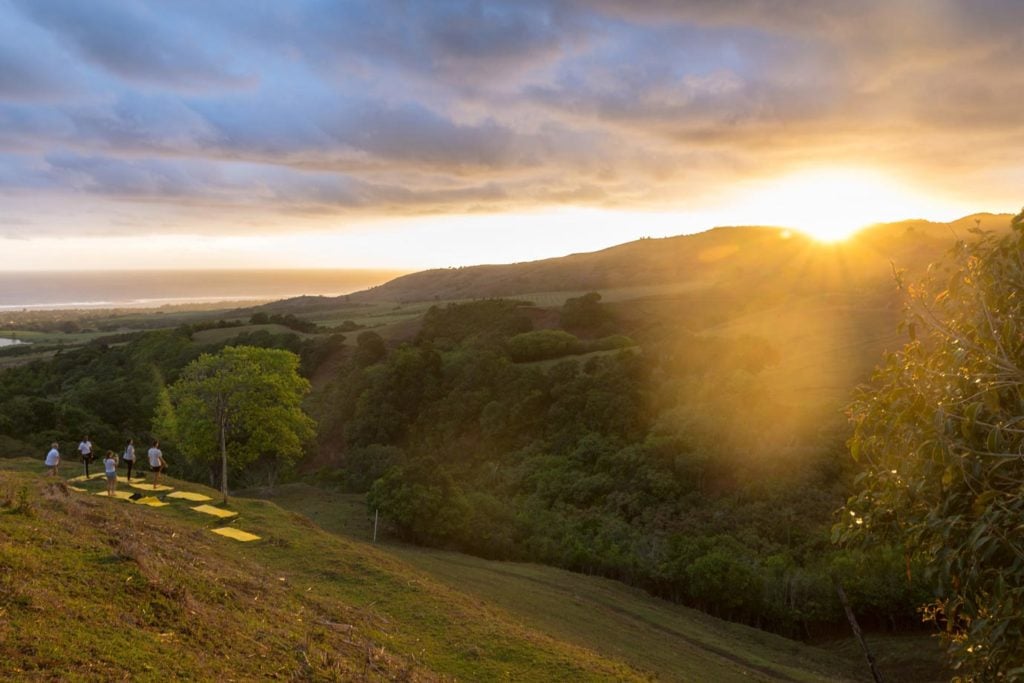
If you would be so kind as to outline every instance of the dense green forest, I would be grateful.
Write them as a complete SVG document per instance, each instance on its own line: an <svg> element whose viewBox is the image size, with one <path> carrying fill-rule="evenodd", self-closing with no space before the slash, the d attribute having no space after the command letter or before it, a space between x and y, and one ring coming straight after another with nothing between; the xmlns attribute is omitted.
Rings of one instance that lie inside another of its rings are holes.
<svg viewBox="0 0 1024 683"><path fill-rule="evenodd" d="M617 328L614 313L594 295L567 300L560 321L568 329L531 331L524 307L515 301L484 301L431 309L416 340L384 353L364 351L376 341L372 332L363 333L349 364L319 399L320 443L340 456L333 476L352 490L370 490L369 502L403 538L496 558L537 561L615 578L718 615L801 637L842 624L831 576L841 577L863 617L879 627L912 627L921 587L907 581L904 554L888 546L855 552L833 549L828 538L833 512L844 501L850 476L846 468L845 425L837 414L810 430L811 440L793 441L792 411L775 404L760 372L774 361L775 349L761 338L711 339L654 326L632 341ZM524 337L536 350L529 356L546 362L518 362Z"/></svg>

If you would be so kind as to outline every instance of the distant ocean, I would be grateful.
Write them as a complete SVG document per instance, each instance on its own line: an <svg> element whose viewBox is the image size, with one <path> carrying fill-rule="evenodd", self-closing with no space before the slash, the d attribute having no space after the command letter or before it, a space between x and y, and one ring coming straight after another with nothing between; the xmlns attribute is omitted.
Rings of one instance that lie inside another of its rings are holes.
<svg viewBox="0 0 1024 683"><path fill-rule="evenodd" d="M408 271L362 270L204 270L200 271L17 272L0 272L0 311L87 308L140 308L189 303L210 303L224 301L248 301L275 300L303 295L335 296L359 291L386 282Z"/></svg>

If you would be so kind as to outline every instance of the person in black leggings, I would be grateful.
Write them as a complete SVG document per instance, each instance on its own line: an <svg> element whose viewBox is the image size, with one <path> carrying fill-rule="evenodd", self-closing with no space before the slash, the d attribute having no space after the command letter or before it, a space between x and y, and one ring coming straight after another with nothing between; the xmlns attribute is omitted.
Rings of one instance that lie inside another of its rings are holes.
<svg viewBox="0 0 1024 683"><path fill-rule="evenodd" d="M133 443L133 439L129 438L127 441L122 458L122 459L126 466L127 470L127 481L131 481L132 470L135 460L135 452Z"/></svg>
<svg viewBox="0 0 1024 683"><path fill-rule="evenodd" d="M84 467L85 473L85 477L89 478L89 465L93 458L94 457L92 452L93 446L88 435L86 435L80 443L78 447Z"/></svg>

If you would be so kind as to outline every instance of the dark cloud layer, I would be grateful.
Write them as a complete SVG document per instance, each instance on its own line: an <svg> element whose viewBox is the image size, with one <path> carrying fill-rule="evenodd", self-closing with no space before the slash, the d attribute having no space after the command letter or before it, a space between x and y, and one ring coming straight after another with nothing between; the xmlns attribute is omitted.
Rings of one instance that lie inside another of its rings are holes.
<svg viewBox="0 0 1024 683"><path fill-rule="evenodd" d="M552 205L642 208L693 205L724 184L818 164L883 166L923 180L948 174L963 188L1001 173L1019 178L1024 126L1016 93L1024 87L1024 5L1014 0L817 2L794 0L527 0L516 2L449 0L428 3L378 0L276 2L0 0L0 212L35 195L73 208L76 201L151 208L153 232L168 229L159 207L196 207L211 216L206 229L237 224L245 213L280 216L263 227L289 230L287 217L530 209Z"/></svg>

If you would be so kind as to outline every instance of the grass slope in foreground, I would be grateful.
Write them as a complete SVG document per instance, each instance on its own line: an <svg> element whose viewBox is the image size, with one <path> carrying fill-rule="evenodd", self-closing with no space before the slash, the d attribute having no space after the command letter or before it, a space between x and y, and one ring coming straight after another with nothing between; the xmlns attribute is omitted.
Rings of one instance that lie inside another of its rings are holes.
<svg viewBox="0 0 1024 683"><path fill-rule="evenodd" d="M842 658L824 650L749 627L720 620L691 609L660 600L618 582L534 564L490 561L457 553L390 543L376 546L441 582L502 610L524 624L557 639L625 662L659 680L700 681L816 681L867 680L859 651ZM290 484L276 488L272 501L307 516L328 530L357 541L369 538L364 498L360 495L336 493L304 484Z"/></svg>
<svg viewBox="0 0 1024 683"><path fill-rule="evenodd" d="M532 565L490 563L495 586L481 586L474 568L459 569L458 554L434 554L439 579L406 561L421 550L387 551L325 531L305 518L268 501L234 498L229 507L240 515L232 525L263 537L246 545L209 533L220 521L193 512L184 500L156 509L91 494L104 488L101 480L86 483L84 494L42 476L38 460L0 460L0 670L23 680L193 679L559 681L614 680L815 681L856 679L847 662L801 644L717 620L653 600L618 584ZM218 496L204 486L169 480L176 488ZM522 619L515 605L529 602L534 618ZM65 475L78 474L78 467L67 465ZM308 489L292 488L291 494L309 495Z"/></svg>
<svg viewBox="0 0 1024 683"><path fill-rule="evenodd" d="M43 478L38 460L0 460L0 671L19 680L478 680L643 680L644 676L625 664L521 626L501 611L435 581L396 558L323 531L304 518L264 501L236 499L229 506L240 513L235 525L264 539L247 545L209 533L220 522L194 512L182 501L157 509L91 494L104 486L101 481L89 482L89 493L72 492L64 483ZM172 486L217 496L206 488L169 479Z"/></svg>

